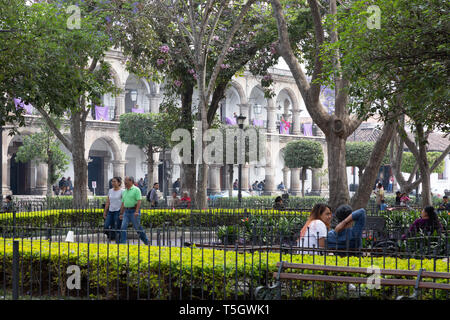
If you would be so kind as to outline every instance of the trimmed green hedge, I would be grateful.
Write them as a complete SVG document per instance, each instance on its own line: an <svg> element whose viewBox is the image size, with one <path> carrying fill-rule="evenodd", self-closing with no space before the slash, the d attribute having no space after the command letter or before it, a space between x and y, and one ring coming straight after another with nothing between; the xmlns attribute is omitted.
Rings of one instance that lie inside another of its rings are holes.
<svg viewBox="0 0 450 320"><path fill-rule="evenodd" d="M102 299L115 299L119 290L122 299L126 298L127 290L131 299L136 298L139 289L141 298L146 297L150 291L150 299L179 299L180 289L184 299L190 297L191 292L194 299L200 299L203 291L203 299L219 299L250 298L250 292L260 285L273 282L272 274L277 271L276 265L280 260L301 263L364 267L375 266L388 269L417 270L421 267L431 271L449 272L448 262L441 260L425 260L366 257L355 257L283 255L279 253L255 252L238 253L229 251L194 248L131 246L124 245L52 243L44 241L19 240L21 264L23 268L21 274L21 286L24 292L31 291L31 282L34 294L38 291L40 285L44 295L56 295L58 287L62 295L67 294L66 284L67 278L66 270L69 265L78 265L81 270L81 285L80 296L86 296L88 286L91 296ZM335 293L344 300L347 296L346 285L338 285L331 288L316 282L313 290L310 282L293 281L282 294L291 297L301 294L302 298L326 299L334 297ZM0 239L0 265L0 273L5 273L7 289L11 284L12 264L12 241L8 239ZM365 285L361 285L361 290L365 295L380 299L392 298L402 294L407 295L411 293L398 286L396 293L390 286L379 290L369 290ZM422 290L422 299L446 299L446 293L437 289L434 297L431 290ZM436 281L447 283L446 279ZM70 295L77 295L73 290Z"/></svg>
<svg viewBox="0 0 450 320"><path fill-rule="evenodd" d="M221 209L216 209L201 210L179 209L141 209L141 225L147 228L151 227L158 227L167 224L173 226L214 226L239 223L240 219L247 217L248 215L261 216L271 219L281 215L299 215L306 219L311 212L293 211L285 212L272 209L270 210L246 209ZM41 227L54 227L77 226L83 224L92 227L102 226L104 222L103 217L104 209L89 209L85 210L65 209L57 209L53 210L16 213L16 226ZM12 225L13 213L0 214L0 225Z"/></svg>
<svg viewBox="0 0 450 320"><path fill-rule="evenodd" d="M318 203L328 203L328 198L317 196L307 196L303 197L299 196L289 196L289 208L295 208L306 209L311 208ZM242 208L264 208L273 207L275 196L251 196L251 197L242 197ZM54 209L69 208L73 207L72 202L73 196L58 196L54 197L46 198L44 204L50 209ZM230 198L219 198L209 201L209 206L217 208L238 208L239 204L237 196ZM100 208L106 201L106 196L98 196L89 198L89 206L95 208ZM385 197L386 202L389 206L393 206L395 203L395 195L391 195L387 194ZM372 195L366 208L376 207L375 198ZM442 202L442 198L439 198L434 195L432 199L434 207ZM149 202L142 196L142 208L149 208ZM415 206L415 196L410 196L410 204Z"/></svg>

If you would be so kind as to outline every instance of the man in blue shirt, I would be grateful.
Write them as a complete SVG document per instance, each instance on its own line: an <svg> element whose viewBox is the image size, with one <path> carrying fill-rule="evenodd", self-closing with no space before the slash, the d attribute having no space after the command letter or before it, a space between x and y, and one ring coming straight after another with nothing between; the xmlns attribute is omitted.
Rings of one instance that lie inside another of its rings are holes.
<svg viewBox="0 0 450 320"><path fill-rule="evenodd" d="M366 211L362 208L352 212L352 208L348 205L340 205L337 209L335 213L338 223L334 230L329 230L327 237L327 245L328 249L359 249L362 245L362 232L364 228L366 219Z"/></svg>

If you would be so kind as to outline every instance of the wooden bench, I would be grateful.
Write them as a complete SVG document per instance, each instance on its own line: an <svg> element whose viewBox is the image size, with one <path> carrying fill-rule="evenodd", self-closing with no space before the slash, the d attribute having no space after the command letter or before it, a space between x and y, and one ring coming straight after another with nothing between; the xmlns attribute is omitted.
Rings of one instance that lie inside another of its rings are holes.
<svg viewBox="0 0 450 320"><path fill-rule="evenodd" d="M317 281L321 282L336 283L361 284L368 284L368 277L339 276L324 274L308 274L283 272L284 269L309 270L315 271L332 272L373 275L368 268L356 267L346 267L327 265L301 264L290 263L283 261L277 263L278 271L273 273L273 276L276 281L275 285L271 286L261 286L255 289L255 298L264 300L281 299L281 280ZM422 278L443 279L450 279L450 273L444 272L434 272L421 269L419 271L390 269L380 269L380 276L387 275L397 277L414 277L417 279L388 279L380 278L379 281L380 286L403 286L414 287L414 292L410 297L398 296L396 300L407 299L416 299L420 293L420 289L427 289L450 290L450 283L440 283L423 281Z"/></svg>

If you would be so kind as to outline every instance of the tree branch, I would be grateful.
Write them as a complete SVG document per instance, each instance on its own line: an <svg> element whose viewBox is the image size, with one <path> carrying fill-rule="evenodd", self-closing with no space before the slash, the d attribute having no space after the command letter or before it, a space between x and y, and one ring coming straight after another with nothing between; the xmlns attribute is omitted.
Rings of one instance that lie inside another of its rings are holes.
<svg viewBox="0 0 450 320"><path fill-rule="evenodd" d="M256 0L248 0L241 11L240 14L233 23L232 29L222 49L222 51L216 63L207 88L205 97L207 102L208 101L213 89L216 84L216 80L219 74L221 67L220 67L224 60L232 41L235 34L240 26L243 19L247 13L251 6Z"/></svg>
<svg viewBox="0 0 450 320"><path fill-rule="evenodd" d="M48 126L58 138L65 147L71 152L73 152L73 149L72 144L62 133L58 128L44 108L40 107L42 106L35 105L34 107L37 109L44 118Z"/></svg>
<svg viewBox="0 0 450 320"><path fill-rule="evenodd" d="M308 0L311 11L314 26L316 43L314 68L312 77L311 81L310 96L312 103L319 101L320 91L321 87L320 83L315 83L316 79L320 78L323 72L323 64L320 57L320 50L324 42L324 32L322 24L322 19L318 5L316 0Z"/></svg>
<svg viewBox="0 0 450 320"><path fill-rule="evenodd" d="M330 116L317 98L317 104L314 104L310 98L310 89L311 87L304 73L298 60L293 52L289 39L287 24L282 12L282 7L279 0L271 0L272 7L277 24L279 38L279 42L277 49L288 65L292 73L293 77L305 103L307 110L316 124L325 132L328 130L326 124L329 120Z"/></svg>

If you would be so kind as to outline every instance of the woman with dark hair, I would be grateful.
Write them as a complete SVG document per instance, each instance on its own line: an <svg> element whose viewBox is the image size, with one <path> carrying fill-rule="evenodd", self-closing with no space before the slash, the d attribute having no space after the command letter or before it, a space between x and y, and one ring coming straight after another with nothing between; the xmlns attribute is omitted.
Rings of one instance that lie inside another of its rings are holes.
<svg viewBox="0 0 450 320"><path fill-rule="evenodd" d="M316 204L313 208L310 215L308 219L303 227L300 232L300 236L298 240L300 247L317 248L325 248L325 242L327 235L327 231L331 224L332 214L331 208L325 204ZM312 252L305 251L306 255L307 254Z"/></svg>
<svg viewBox="0 0 450 320"><path fill-rule="evenodd" d="M407 234L403 235L401 239L406 239L407 235L412 236L416 234L421 231L428 235L432 235L435 231L439 234L442 232L443 228L439 220L435 211L434 207L430 206L426 206L421 213L421 218L416 219L410 227Z"/></svg>
<svg viewBox="0 0 450 320"><path fill-rule="evenodd" d="M277 196L274 203L273 208L276 210L284 210L284 206L282 197L281 196Z"/></svg>
<svg viewBox="0 0 450 320"><path fill-rule="evenodd" d="M115 177L111 179L112 188L109 190L105 206L104 215L103 215L105 220L104 227L107 235L110 240L116 240L117 243L119 243L119 231L121 227L120 215L120 211L122 203L122 197L123 189L121 188L122 180L120 177ZM109 229L116 230L112 232Z"/></svg>

